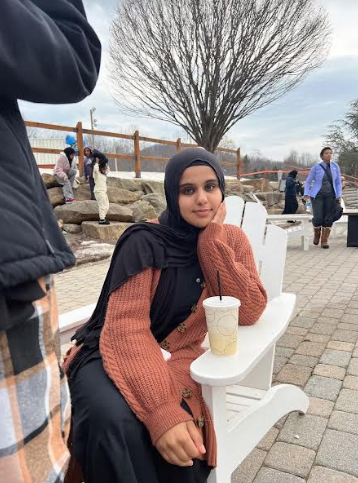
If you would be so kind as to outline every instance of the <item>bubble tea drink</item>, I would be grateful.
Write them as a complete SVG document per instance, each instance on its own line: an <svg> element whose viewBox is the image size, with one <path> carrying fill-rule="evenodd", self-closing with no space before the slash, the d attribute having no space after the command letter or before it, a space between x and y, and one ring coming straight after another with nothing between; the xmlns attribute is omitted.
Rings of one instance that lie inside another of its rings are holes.
<svg viewBox="0 0 358 483"><path fill-rule="evenodd" d="M211 351L214 355L225 356L234 355L237 350L237 342L238 326L239 308L241 304L239 300L233 297L227 296L222 296L221 298L218 296L205 299L203 302L207 324Z"/></svg>

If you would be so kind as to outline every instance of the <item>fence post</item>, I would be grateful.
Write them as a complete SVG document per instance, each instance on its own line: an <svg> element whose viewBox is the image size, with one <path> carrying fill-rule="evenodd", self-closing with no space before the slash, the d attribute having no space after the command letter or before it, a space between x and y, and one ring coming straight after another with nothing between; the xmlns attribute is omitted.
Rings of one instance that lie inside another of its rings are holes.
<svg viewBox="0 0 358 483"><path fill-rule="evenodd" d="M139 132L137 129L134 134L134 145L135 165L135 177L137 178L141 178L141 168L140 151L139 136Z"/></svg>
<svg viewBox="0 0 358 483"><path fill-rule="evenodd" d="M83 131L82 122L78 122L76 126L77 146L77 147L79 154L78 156L79 160L79 174L81 177L83 173L84 157L84 150L83 135Z"/></svg>
<svg viewBox="0 0 358 483"><path fill-rule="evenodd" d="M177 152L180 152L181 150L181 138L179 138L177 139L177 143L176 148Z"/></svg>
<svg viewBox="0 0 358 483"><path fill-rule="evenodd" d="M237 168L237 179L240 180L241 176L242 164L241 155L241 151L239 147L236 152Z"/></svg>

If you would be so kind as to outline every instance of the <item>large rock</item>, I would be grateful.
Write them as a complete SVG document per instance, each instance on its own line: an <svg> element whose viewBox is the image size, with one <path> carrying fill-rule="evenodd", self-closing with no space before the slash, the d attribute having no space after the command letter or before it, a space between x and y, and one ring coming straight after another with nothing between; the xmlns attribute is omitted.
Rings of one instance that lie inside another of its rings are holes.
<svg viewBox="0 0 358 483"><path fill-rule="evenodd" d="M78 234L82 232L82 230L81 225L73 224L63 224L62 228L66 233L71 234Z"/></svg>
<svg viewBox="0 0 358 483"><path fill-rule="evenodd" d="M73 190L74 196L77 201L81 201L90 200L91 198L90 189L89 184L82 184L75 188Z"/></svg>
<svg viewBox="0 0 358 483"><path fill-rule="evenodd" d="M269 181L270 185L274 191L278 191L279 189L279 182L275 181L270 181L270 183Z"/></svg>
<svg viewBox="0 0 358 483"><path fill-rule="evenodd" d="M244 193L254 192L255 191L255 187L251 185L243 185L243 189Z"/></svg>
<svg viewBox="0 0 358 483"><path fill-rule="evenodd" d="M110 203L127 204L135 203L137 201L141 199L141 197L142 192L141 191L139 195L138 192L134 192L120 188L115 188L111 187L110 189L109 187L107 192Z"/></svg>
<svg viewBox="0 0 358 483"><path fill-rule="evenodd" d="M240 194L244 192L244 190L243 186L241 182L237 180L226 180L226 192L229 194Z"/></svg>
<svg viewBox="0 0 358 483"><path fill-rule="evenodd" d="M84 234L93 239L102 240L106 240L117 241L118 239L127 228L133 224L131 223L111 222L111 225L99 225L98 222L90 221L86 221L81 224L83 234Z"/></svg>
<svg viewBox="0 0 358 483"><path fill-rule="evenodd" d="M55 176L47 173L44 173L41 175L43 180L46 187L47 188L57 187L60 186L55 179Z"/></svg>
<svg viewBox="0 0 358 483"><path fill-rule="evenodd" d="M143 191L138 191L140 190L132 192L138 195L140 199L144 196L144 192Z"/></svg>
<svg viewBox="0 0 358 483"><path fill-rule="evenodd" d="M98 211L98 204L96 201L88 200L86 201L77 201L73 203L65 205L57 206L54 210L57 219L62 219L64 223L69 223L80 224L85 221L98 221L99 216ZM119 204L110 203L110 207L106 217L111 221L132 222L134 221L133 213L133 209L128 207L117 205Z"/></svg>
<svg viewBox="0 0 358 483"><path fill-rule="evenodd" d="M133 218L135 222L145 221L154 219L158 218L155 210L153 206L147 201L143 201L141 200L132 205L131 207L133 210Z"/></svg>
<svg viewBox="0 0 358 483"><path fill-rule="evenodd" d="M254 186L255 191L257 191L266 192L273 191L273 189L270 184L270 183L267 179L263 178L256 178L258 179L253 179L242 181L243 185L247 185Z"/></svg>
<svg viewBox="0 0 358 483"><path fill-rule="evenodd" d="M137 178L131 179L123 179L115 177L109 176L108 175L107 182L107 186L110 188L118 188L126 190L135 192L136 191L142 191L142 180Z"/></svg>
<svg viewBox="0 0 358 483"><path fill-rule="evenodd" d="M271 192L263 192L265 193L260 192L256 193L257 198L262 201L263 201L269 206L271 206L275 205L281 201L283 196L282 193L270 191Z"/></svg>
<svg viewBox="0 0 358 483"><path fill-rule="evenodd" d="M108 187L107 193L110 203L125 204L130 204L135 202L141 199L142 192L140 192L140 195L131 191L116 187ZM78 201L90 200L91 198L90 189L89 184L82 184L77 188L73 190L75 199Z"/></svg>
<svg viewBox="0 0 358 483"><path fill-rule="evenodd" d="M51 203L54 207L65 203L64 198L63 192L62 188L58 187L52 187L54 188L49 188L47 191Z"/></svg>
<svg viewBox="0 0 358 483"><path fill-rule="evenodd" d="M148 180L143 180L142 183L142 191L146 194L156 193L160 194L164 196L165 195L164 188L164 182L162 181Z"/></svg>
<svg viewBox="0 0 358 483"><path fill-rule="evenodd" d="M157 216L159 216L166 208L166 200L164 196L156 193L151 193L153 194L148 194L143 196L141 200L149 202L154 208Z"/></svg>

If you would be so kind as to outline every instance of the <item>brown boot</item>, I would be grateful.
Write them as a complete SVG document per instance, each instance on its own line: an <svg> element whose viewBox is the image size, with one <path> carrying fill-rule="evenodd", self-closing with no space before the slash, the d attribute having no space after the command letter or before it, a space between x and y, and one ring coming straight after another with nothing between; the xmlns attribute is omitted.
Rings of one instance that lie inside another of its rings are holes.
<svg viewBox="0 0 358 483"><path fill-rule="evenodd" d="M321 245L322 248L327 249L329 248L328 239L330 234L331 228L329 227L322 227Z"/></svg>
<svg viewBox="0 0 358 483"><path fill-rule="evenodd" d="M314 245L318 245L320 240L321 234L321 227L314 227L314 238L313 243Z"/></svg>

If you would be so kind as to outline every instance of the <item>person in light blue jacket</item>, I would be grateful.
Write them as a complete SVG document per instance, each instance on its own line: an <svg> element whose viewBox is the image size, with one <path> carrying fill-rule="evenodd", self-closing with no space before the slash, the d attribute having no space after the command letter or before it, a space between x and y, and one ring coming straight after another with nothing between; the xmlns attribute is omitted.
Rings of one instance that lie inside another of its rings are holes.
<svg viewBox="0 0 358 483"><path fill-rule="evenodd" d="M336 203L340 201L342 196L342 186L340 169L338 164L332 161L332 151L330 147L326 147L321 150L320 155L322 162L313 166L306 181L304 195L306 201L311 200L313 210L314 244L318 245L321 238L321 248L329 248L328 240L330 233L336 208Z"/></svg>

